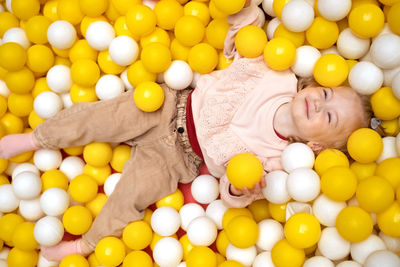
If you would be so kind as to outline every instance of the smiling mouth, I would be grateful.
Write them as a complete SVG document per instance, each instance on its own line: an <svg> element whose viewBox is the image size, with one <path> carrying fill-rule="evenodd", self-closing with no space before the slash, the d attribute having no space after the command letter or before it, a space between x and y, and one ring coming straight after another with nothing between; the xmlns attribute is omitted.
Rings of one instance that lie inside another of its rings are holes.
<svg viewBox="0 0 400 267"><path fill-rule="evenodd" d="M309 105L307 99L305 99L305 105L307 118L309 119Z"/></svg>

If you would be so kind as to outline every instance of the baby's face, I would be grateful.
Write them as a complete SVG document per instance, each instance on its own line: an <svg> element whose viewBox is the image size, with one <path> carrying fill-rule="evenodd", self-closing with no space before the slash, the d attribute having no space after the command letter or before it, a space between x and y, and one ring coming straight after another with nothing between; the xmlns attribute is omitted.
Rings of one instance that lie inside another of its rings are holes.
<svg viewBox="0 0 400 267"><path fill-rule="evenodd" d="M298 93L293 100L291 110L292 116L300 134L300 138L309 141L314 141L326 144L330 144L341 138L346 138L350 133L361 125L360 121L363 117L361 102L359 97L354 90L348 87L336 87L332 88L318 87L308 87Z"/></svg>

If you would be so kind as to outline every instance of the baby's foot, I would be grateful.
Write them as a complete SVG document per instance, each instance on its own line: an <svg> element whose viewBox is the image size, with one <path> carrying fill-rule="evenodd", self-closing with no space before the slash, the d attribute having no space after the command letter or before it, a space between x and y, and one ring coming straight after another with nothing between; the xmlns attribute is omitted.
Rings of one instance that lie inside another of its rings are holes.
<svg viewBox="0 0 400 267"><path fill-rule="evenodd" d="M36 142L32 139L34 138L32 131L31 133L19 134L13 134L5 136L4 137L0 139L0 158L7 159L22 153L28 151L34 150L40 148L34 143Z"/></svg>
<svg viewBox="0 0 400 267"><path fill-rule="evenodd" d="M85 256L81 249L80 244L80 240L82 239L76 239L78 240L70 241L62 241L58 244L54 246L49 247L41 246L41 252L44 258L45 258L50 261L55 261L59 262L65 257L72 254L79 254Z"/></svg>

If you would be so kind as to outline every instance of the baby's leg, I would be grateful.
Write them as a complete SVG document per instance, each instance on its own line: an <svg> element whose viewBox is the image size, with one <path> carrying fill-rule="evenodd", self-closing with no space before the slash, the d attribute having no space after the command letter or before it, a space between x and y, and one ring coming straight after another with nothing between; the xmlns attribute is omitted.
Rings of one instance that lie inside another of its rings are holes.
<svg viewBox="0 0 400 267"><path fill-rule="evenodd" d="M21 153L28 151L39 149L40 147L35 140L33 132L29 132L31 133L18 134L14 134L8 135L0 139L0 158L7 159L11 157L15 156Z"/></svg>

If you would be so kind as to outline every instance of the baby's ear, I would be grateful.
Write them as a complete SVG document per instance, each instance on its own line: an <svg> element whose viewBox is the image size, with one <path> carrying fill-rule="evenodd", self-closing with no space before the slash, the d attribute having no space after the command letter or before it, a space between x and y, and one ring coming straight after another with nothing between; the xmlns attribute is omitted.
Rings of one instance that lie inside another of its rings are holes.
<svg viewBox="0 0 400 267"><path fill-rule="evenodd" d="M305 144L310 147L313 151L313 152L317 154L319 153L326 148L325 145L321 144L320 142L310 141Z"/></svg>

